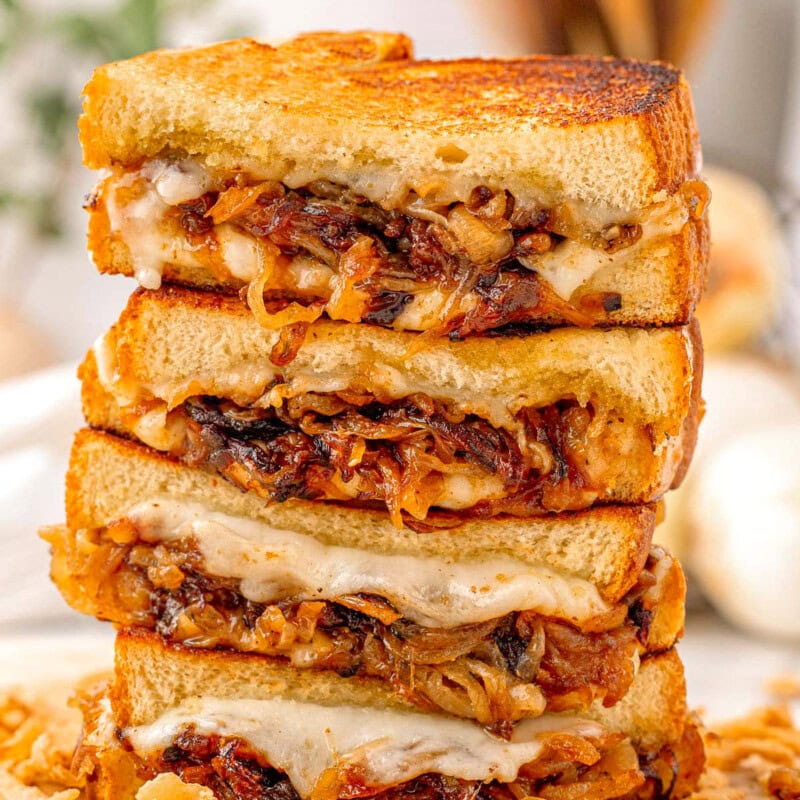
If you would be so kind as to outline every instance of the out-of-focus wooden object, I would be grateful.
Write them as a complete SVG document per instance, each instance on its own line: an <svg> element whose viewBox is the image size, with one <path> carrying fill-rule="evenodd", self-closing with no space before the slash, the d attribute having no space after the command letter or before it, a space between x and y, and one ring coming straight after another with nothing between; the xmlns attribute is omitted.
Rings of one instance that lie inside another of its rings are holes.
<svg viewBox="0 0 800 800"><path fill-rule="evenodd" d="M626 56L646 60L652 60L658 56L658 42L655 7L651 0L597 0L601 14L611 33L615 50Z"/></svg>
<svg viewBox="0 0 800 800"><path fill-rule="evenodd" d="M702 44L703 38L710 28L717 0L656 0L655 5L657 9L657 29L662 32L659 45L658 58L684 67Z"/></svg>
<svg viewBox="0 0 800 800"><path fill-rule="evenodd" d="M596 55L612 55L645 59L660 59L684 67L698 51L713 19L718 0L531 0L536 9L535 24L531 24L531 51L547 53L582 53Z"/></svg>

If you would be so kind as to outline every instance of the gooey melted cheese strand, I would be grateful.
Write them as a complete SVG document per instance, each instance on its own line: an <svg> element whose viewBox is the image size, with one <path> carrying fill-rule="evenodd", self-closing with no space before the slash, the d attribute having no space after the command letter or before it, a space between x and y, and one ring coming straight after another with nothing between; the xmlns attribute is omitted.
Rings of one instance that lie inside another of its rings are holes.
<svg viewBox="0 0 800 800"><path fill-rule="evenodd" d="M241 581L240 592L252 602L265 603L292 598L332 600L345 595L366 592L388 599L403 616L424 626L450 628L497 618L513 611L527 610L580 622L610 610L609 605L601 597L595 585L578 577L562 575L543 565L529 565L505 555L460 561L440 557L397 554L323 544L313 536L274 528L257 521L211 511L201 504L160 498L133 506L125 516L135 524L145 542L194 542L203 558L206 574Z"/></svg>
<svg viewBox="0 0 800 800"><path fill-rule="evenodd" d="M105 193L110 232L120 235L129 248L136 278L141 286L148 289L158 289L161 284L163 265L167 262L197 264L196 260L184 241L165 234L161 229L161 222L171 207L203 195L212 185L212 179L202 166L190 158L179 162L156 160L148 162L138 171L125 173L117 178L111 191ZM124 204L117 203L117 188L128 188L140 183L143 178L146 182L135 199Z"/></svg>
<svg viewBox="0 0 800 800"><path fill-rule="evenodd" d="M577 735L598 736L604 732L600 725L576 719L559 719L549 715L517 724L510 742L494 737L473 722L404 710L346 706L322 706L278 697L266 699L224 699L202 697L189 699L165 713L153 723L127 729L124 734L134 749L143 754L164 750L189 725L197 734L243 738L272 766L285 772L301 797L309 797L323 772L332 767L357 767L367 786L377 788L400 784L428 772L469 780L510 782L514 780L522 766L535 760L542 752L541 734L550 731L569 731Z"/></svg>

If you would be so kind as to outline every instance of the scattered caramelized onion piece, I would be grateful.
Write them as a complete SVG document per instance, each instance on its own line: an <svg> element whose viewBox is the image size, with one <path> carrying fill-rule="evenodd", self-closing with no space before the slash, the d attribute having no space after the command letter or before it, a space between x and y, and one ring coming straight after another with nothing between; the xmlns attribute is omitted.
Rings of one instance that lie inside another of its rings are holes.
<svg viewBox="0 0 800 800"><path fill-rule="evenodd" d="M688 181L682 185L680 190L683 197L687 204L690 216L694 219L698 220L702 218L706 212L711 198L711 193L707 184L701 180Z"/></svg>
<svg viewBox="0 0 800 800"><path fill-rule="evenodd" d="M215 204L205 213L204 217L210 217L215 225L217 225L243 213L256 204L261 195L267 193L274 197L280 197L284 192L282 185L276 182L265 182L244 187L233 186L220 193Z"/></svg>
<svg viewBox="0 0 800 800"><path fill-rule="evenodd" d="M449 213L447 219L447 230L454 235L472 263L479 266L483 266L499 262L510 253L514 245L513 235L507 230L493 230L482 220L473 214L462 204L458 204Z"/></svg>
<svg viewBox="0 0 800 800"><path fill-rule="evenodd" d="M309 324L308 322L295 322L287 325L280 330L279 340L273 347L270 353L270 362L278 366L284 366L293 361L297 354L305 339Z"/></svg>
<svg viewBox="0 0 800 800"><path fill-rule="evenodd" d="M259 265L258 275L249 285L247 289L247 301L249 308L260 325L268 330L277 330L291 324L303 322L310 323L319 318L323 312L323 306L319 303L307 306L294 302L290 303L282 310L272 314L267 311L264 302L264 291L274 274L281 256L278 248L270 242L257 239L256 246Z"/></svg>

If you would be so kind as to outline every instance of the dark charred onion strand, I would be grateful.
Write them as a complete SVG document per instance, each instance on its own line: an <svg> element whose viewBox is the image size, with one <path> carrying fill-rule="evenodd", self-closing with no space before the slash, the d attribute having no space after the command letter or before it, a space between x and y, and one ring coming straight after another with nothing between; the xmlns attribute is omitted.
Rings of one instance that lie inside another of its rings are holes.
<svg viewBox="0 0 800 800"><path fill-rule="evenodd" d="M354 499L385 504L398 528L403 526L404 515L423 520L441 492L443 476L455 470L490 477L505 487L503 499L476 505L471 511L477 515L507 511L524 515L579 506L585 493L590 502L594 490L582 467L581 453L572 453L591 419L591 412L569 401L543 409L520 412L528 445L522 450L518 437L475 416L455 413L445 405L419 393L387 405L367 397L309 394L292 398L277 408L242 409L227 401L198 397L188 399L183 407L188 418L186 446L177 454L190 464L212 468L240 487L280 502L289 498ZM358 488L357 499L343 489L353 480Z"/></svg>

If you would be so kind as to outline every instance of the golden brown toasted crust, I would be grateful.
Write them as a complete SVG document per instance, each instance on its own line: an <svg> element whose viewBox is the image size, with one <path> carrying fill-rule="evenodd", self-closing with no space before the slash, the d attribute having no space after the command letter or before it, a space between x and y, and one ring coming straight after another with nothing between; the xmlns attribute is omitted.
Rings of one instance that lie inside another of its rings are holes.
<svg viewBox="0 0 800 800"><path fill-rule="evenodd" d="M476 185L503 186L517 197L540 193L631 209L649 205L658 193L671 193L697 170L699 147L688 83L680 72L665 64L571 56L538 56L509 60L411 61L409 40L390 33L307 34L274 47L247 38L194 49L161 50L98 68L84 90L84 111L79 124L86 165L96 169L113 163L134 164L169 150L208 157L214 164L232 166L254 161L273 177L282 173L292 182L302 174L341 181L342 175L372 169L363 186L385 196L387 175L402 183L401 192L440 182L451 196L464 195Z"/></svg>
<svg viewBox="0 0 800 800"><path fill-rule="evenodd" d="M588 713L582 711L580 715L592 719L612 729L626 732L632 739L636 747L648 751L654 751L680 740L685 728L687 711L684 668L675 647L662 653L648 656L642 660L638 674L627 694L613 706L606 708L596 703Z"/></svg>
<svg viewBox="0 0 800 800"><path fill-rule="evenodd" d="M657 604L653 610L653 614L647 636L647 646L650 651L655 652L673 647L678 639L682 637L684 630L685 614L686 580L680 563L677 558L667 555L668 560L667 575L660 581L661 591Z"/></svg>
<svg viewBox="0 0 800 800"><path fill-rule="evenodd" d="M649 553L656 512L654 506L605 506L524 520L504 516L489 520L468 520L442 534L419 534L409 529L397 531L382 512L297 500L269 505L251 493L243 493L216 475L190 468L144 446L110 434L84 429L76 435L66 479L66 520L71 529L102 527L120 516L131 505L152 496L165 494L188 498L201 497L222 512L259 519L273 525L338 540L363 536L365 541L394 542L395 549L405 537L422 549L430 549L431 536L444 537L438 548L451 550L450 536L462 554L490 547L533 563L543 562L594 583L606 601L617 603L636 582ZM682 613L682 597L675 613ZM680 626L673 627L673 637Z"/></svg>
<svg viewBox="0 0 800 800"><path fill-rule="evenodd" d="M672 296L684 298L683 306L675 321L690 321L695 308L702 298L708 280L710 244L710 228L707 214L699 220L693 220L682 229L683 250L694 257L685 257L678 260L675 271Z"/></svg>
<svg viewBox="0 0 800 800"><path fill-rule="evenodd" d="M99 390L99 381L97 373L97 363L94 353L89 352L78 368L77 375L81 383L81 401L84 418L91 427L98 429L95 433L100 434L101 427L114 434L113 441L122 442L135 447L142 447L142 445L128 440L129 435L126 431L119 414L119 407L110 394ZM79 452L83 437L90 431L85 429L76 434L72 452L72 459ZM67 485L67 511L69 520L70 505L69 501L72 476L75 471L71 465L66 477ZM163 453L153 450L153 454L161 458L168 458ZM80 484L75 484L73 496L77 496ZM101 420L106 422L101 426Z"/></svg>
<svg viewBox="0 0 800 800"><path fill-rule="evenodd" d="M690 411L685 420L682 433L683 447L683 457L673 479L672 484L670 488L675 489L680 486L689 468L696 447L698 431L704 412L704 402L702 396L702 380L704 364L704 352L699 322L694 318L689 325L688 330L692 344L692 372L694 377L692 387L690 402Z"/></svg>

